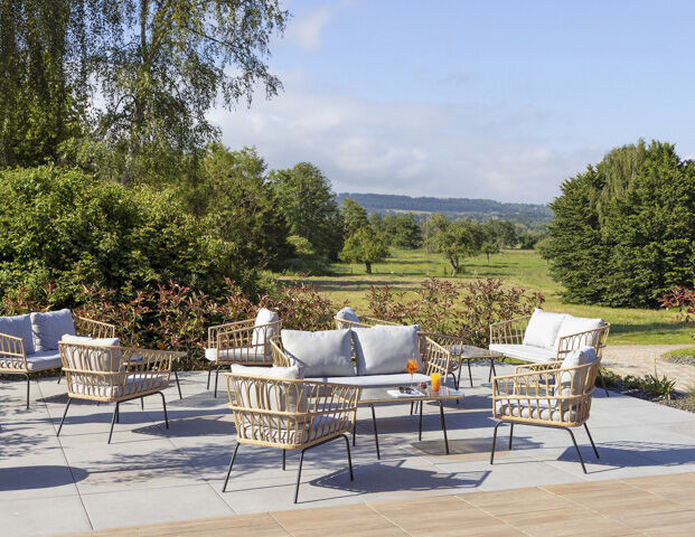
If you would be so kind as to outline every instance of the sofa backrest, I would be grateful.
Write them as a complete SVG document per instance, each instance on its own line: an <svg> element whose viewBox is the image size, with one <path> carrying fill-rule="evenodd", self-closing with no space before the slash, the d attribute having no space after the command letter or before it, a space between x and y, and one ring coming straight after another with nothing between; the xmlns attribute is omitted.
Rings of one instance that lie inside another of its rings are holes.
<svg viewBox="0 0 695 537"><path fill-rule="evenodd" d="M75 335L75 329L71 313L69 309L64 309L55 311L31 313L31 322L35 348L36 352L58 349L58 345L63 335Z"/></svg>
<svg viewBox="0 0 695 537"><path fill-rule="evenodd" d="M567 350L559 348L562 338L599 329L607 324L601 318L591 318L577 317L567 314L547 312L537 308L534 312L525 330L523 344L526 345L545 348L551 350ZM586 346L597 346L599 336L596 331L581 337L581 341L572 341L572 349Z"/></svg>
<svg viewBox="0 0 695 537"><path fill-rule="evenodd" d="M31 319L30 313L23 315L0 317L0 334L4 334L10 336L23 339L24 355L34 354L35 347L33 339Z"/></svg>

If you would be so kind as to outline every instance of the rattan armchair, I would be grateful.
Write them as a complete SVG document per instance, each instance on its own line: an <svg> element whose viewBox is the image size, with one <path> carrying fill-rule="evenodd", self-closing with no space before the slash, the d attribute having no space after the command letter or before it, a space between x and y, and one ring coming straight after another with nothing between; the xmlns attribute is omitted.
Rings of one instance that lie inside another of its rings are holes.
<svg viewBox="0 0 695 537"><path fill-rule="evenodd" d="M497 421L494 431L490 462L492 464L494 459L497 431L502 423L510 423L509 449L511 450L514 425L519 424L566 429L570 435L585 474L586 468L574 435L571 429L577 427L584 426L597 459L599 455L586 423L589 417L596 377L600 366L600 359L596 358L592 362L574 367L562 367L562 361L548 363L516 366L514 374L492 377L493 397L492 408L494 417Z"/></svg>
<svg viewBox="0 0 695 537"><path fill-rule="evenodd" d="M35 356L26 352L24 340L20 337L0 333L0 373L3 374L24 376L26 380L26 407L29 408L30 398L30 374L60 367L60 362L57 358L58 351L53 351L54 359L44 355L52 353L45 352L40 355ZM115 338L115 325L72 315L76 335L100 338ZM60 372L57 380L60 382Z"/></svg>
<svg viewBox="0 0 695 537"><path fill-rule="evenodd" d="M208 345L206 351L206 357L210 363L208 373L207 388L209 390L212 370L216 370L215 376L214 397L218 396L217 392L219 372L222 367L228 367L233 364L238 364L250 366L272 366L271 352L268 341L271 337L280 333L282 321L280 320L262 324L257 324L257 320L251 319L208 327Z"/></svg>
<svg viewBox="0 0 695 537"><path fill-rule="evenodd" d="M599 360L606 346L611 324L606 322L599 328L565 336L558 339L556 350L555 360L562 360L568 353L586 346L593 347ZM490 324L490 344L519 345L523 344L525 332L531 316L527 316L519 318ZM605 394L609 396L605 381L599 369L597 378L601 381Z"/></svg>
<svg viewBox="0 0 695 537"><path fill-rule="evenodd" d="M243 444L282 449L282 469L286 469L286 450L301 451L293 503L297 503L304 454L309 449L341 437L345 439L350 479L353 480L353 475L349 441L345 434L353 430L360 391L359 387L293 379L261 377L226 372L229 407L233 412L236 429L237 442L230 463L222 491L225 492L239 447Z"/></svg>
<svg viewBox="0 0 695 537"><path fill-rule="evenodd" d="M168 386L173 360L186 354L179 352L87 344L60 342L59 350L68 390L68 400L57 432L59 436L71 404L74 399L78 399L103 403L115 403L107 444L111 442L114 424L120 420L120 404L126 401L143 398L150 395L159 394L162 399L166 428L168 428L168 420L165 397L163 392Z"/></svg>

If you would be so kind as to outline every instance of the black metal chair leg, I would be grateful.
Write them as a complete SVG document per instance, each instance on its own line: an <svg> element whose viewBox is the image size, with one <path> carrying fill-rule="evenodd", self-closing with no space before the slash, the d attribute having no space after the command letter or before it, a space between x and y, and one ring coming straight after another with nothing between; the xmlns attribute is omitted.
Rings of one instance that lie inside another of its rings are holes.
<svg viewBox="0 0 695 537"><path fill-rule="evenodd" d="M449 447L448 440L446 425L444 413L443 401L439 401L440 409L440 416L442 429L444 437L445 446L446 454L449 455L450 453Z"/></svg>
<svg viewBox="0 0 695 537"><path fill-rule="evenodd" d="M62 370L58 375L57 384L60 384L62 376Z"/></svg>
<svg viewBox="0 0 695 537"><path fill-rule="evenodd" d="M282 470L285 471L286 469L286 451L284 448L282 451Z"/></svg>
<svg viewBox="0 0 695 537"><path fill-rule="evenodd" d="M601 373L600 368L598 372L598 377L600 378L602 386L604 390L606 397L610 397L609 392L608 392L604 377L603 376Z"/></svg>
<svg viewBox="0 0 695 537"><path fill-rule="evenodd" d="M494 360L493 358L490 358L490 369L489 373L488 382L492 382L491 381L493 374L496 376L496 371L495 367Z"/></svg>
<svg viewBox="0 0 695 537"><path fill-rule="evenodd" d="M114 411L111 423L111 426L107 444L110 444L111 442L113 431L114 425L116 422L118 418L119 410L119 404L117 401Z"/></svg>
<svg viewBox="0 0 695 537"><path fill-rule="evenodd" d="M345 434L341 435L345 440L346 441L347 455L349 468L350 480L353 481L354 479L353 469L352 465L351 456L350 445L349 440Z"/></svg>
<svg viewBox="0 0 695 537"><path fill-rule="evenodd" d="M472 375L471 366L471 359L467 360L467 364L469 375L470 388L471 387L473 387Z"/></svg>
<svg viewBox="0 0 695 537"><path fill-rule="evenodd" d="M378 432L376 419L374 405L370 405L371 409L373 424L375 440L377 459L380 459L380 453L378 436Z"/></svg>
<svg viewBox="0 0 695 537"><path fill-rule="evenodd" d="M588 436L597 459L600 459L599 454L595 445L592 437L590 433L587 425L585 421L584 426L584 427Z"/></svg>
<svg viewBox="0 0 695 537"><path fill-rule="evenodd" d="M422 402L420 402L419 407L419 412L418 433L418 441L422 441L422 427L423 413L423 409Z"/></svg>
<svg viewBox="0 0 695 537"><path fill-rule="evenodd" d="M174 374L178 392L180 399L183 399L182 394L180 383L177 371L175 368L173 372Z"/></svg>
<svg viewBox="0 0 695 537"><path fill-rule="evenodd" d="M69 398L64 411L56 436L59 436L67 414L72 400L73 399Z"/></svg>
<svg viewBox="0 0 695 537"><path fill-rule="evenodd" d="M209 390L210 386L211 374L211 372L213 368L213 364L210 364L208 371L207 385L206 390Z"/></svg>
<svg viewBox="0 0 695 537"><path fill-rule="evenodd" d="M514 423L511 423L509 439L509 449L511 452L512 448L513 433L514 427Z"/></svg>
<svg viewBox="0 0 695 537"><path fill-rule="evenodd" d="M493 464L494 460L495 451L496 445L496 440L498 428L498 427L504 422L500 421L495 426L493 434L493 440L491 449L490 464Z"/></svg>
<svg viewBox="0 0 695 537"><path fill-rule="evenodd" d="M585 474L587 474L588 473L585 466L583 459L574 435L572 431L568 428L565 428L569 433L580 461L582 468Z"/></svg>
<svg viewBox="0 0 695 537"><path fill-rule="evenodd" d="M215 380L214 393L214 398L218 397L217 396L218 383L219 373L221 366L218 366L216 370Z"/></svg>
<svg viewBox="0 0 695 537"><path fill-rule="evenodd" d="M141 404L141 410L144 410L144 396L140 398Z"/></svg>
<svg viewBox="0 0 695 537"><path fill-rule="evenodd" d="M352 434L352 445L355 446L356 444L356 426L357 422L355 418L355 421L353 425Z"/></svg>
<svg viewBox="0 0 695 537"><path fill-rule="evenodd" d="M166 429L169 429L168 416L166 404L165 396L163 392L158 392L162 398L164 416L165 420L165 425Z"/></svg>
<svg viewBox="0 0 695 537"><path fill-rule="evenodd" d="M115 410L116 419L116 423L120 423L120 411L118 403Z"/></svg>
<svg viewBox="0 0 695 537"><path fill-rule="evenodd" d="M296 485L295 491L294 502L296 504L298 500L298 495L300 482L301 480L301 472L305 450L304 448L301 452Z"/></svg>
<svg viewBox="0 0 695 537"><path fill-rule="evenodd" d="M26 396L26 408L29 409L30 407L30 379L28 374L25 374L26 379L27 383Z"/></svg>
<svg viewBox="0 0 695 537"><path fill-rule="evenodd" d="M228 482L233 466L237 452L241 444L237 442L235 449L232 456L224 484L221 492L225 492Z"/></svg>
<svg viewBox="0 0 695 537"><path fill-rule="evenodd" d="M412 417L414 409L414 404L416 403L412 402L410 404L410 414Z"/></svg>

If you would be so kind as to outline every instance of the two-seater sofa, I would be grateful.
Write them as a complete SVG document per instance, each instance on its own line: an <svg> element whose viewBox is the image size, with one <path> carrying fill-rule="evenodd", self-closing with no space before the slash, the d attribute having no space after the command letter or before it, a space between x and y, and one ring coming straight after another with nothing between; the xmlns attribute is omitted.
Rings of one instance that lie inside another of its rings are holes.
<svg viewBox="0 0 695 537"><path fill-rule="evenodd" d="M358 386L363 388L403 386L428 381L432 373L439 372L444 378L449 366L450 354L446 349L427 337L419 337L417 326L376 326L369 328L355 328L310 332L294 330L283 330L279 336L274 336L270 341L274 365L283 367L298 366L305 380ZM418 372L411 376L406 369L407 362L412 359L418 362Z"/></svg>
<svg viewBox="0 0 695 537"><path fill-rule="evenodd" d="M115 326L105 323L71 315L69 308L50 312L37 312L21 315L0 317L0 373L23 375L27 381L27 408L29 408L30 392L30 383L29 374L62 367L59 351L59 343L64 335L80 335L98 338L115 338Z"/></svg>
<svg viewBox="0 0 695 537"><path fill-rule="evenodd" d="M490 326L490 340L489 349L499 353L506 357L529 363L540 364L562 360L571 352L587 347L593 347L599 360L606 345L610 324L599 318L586 318L536 309L531 316L495 323ZM603 378L599 375L608 396Z"/></svg>

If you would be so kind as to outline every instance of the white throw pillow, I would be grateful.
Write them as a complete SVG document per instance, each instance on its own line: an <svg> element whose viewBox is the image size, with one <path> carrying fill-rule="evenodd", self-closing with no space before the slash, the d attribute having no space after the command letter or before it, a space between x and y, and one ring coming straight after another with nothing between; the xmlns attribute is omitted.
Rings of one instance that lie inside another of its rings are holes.
<svg viewBox="0 0 695 537"><path fill-rule="evenodd" d="M370 328L353 328L355 347L355 355L358 375L390 374L406 372L406 365L409 359L417 360L419 372L423 370L423 366L418 344L418 330L416 326L389 326L380 325Z"/></svg>
<svg viewBox="0 0 695 537"><path fill-rule="evenodd" d="M555 347L559 348L560 342L560 338L585 332L601 328L605 324L603 320L599 318L587 318L575 317L570 315L566 315L561 324L556 338ZM572 347L575 348L586 346L596 346L596 334L589 334L581 338L581 342L571 341Z"/></svg>
<svg viewBox="0 0 695 537"><path fill-rule="evenodd" d="M75 363L76 359L79 360L73 353L67 353L67 359L70 367L78 368L82 368L82 365L88 365L93 371L119 371L122 356L120 351L106 351L96 348L82 351L87 358L88 364L83 364ZM119 338L94 338L64 334L60 341L63 343L71 343L84 344L102 347L120 347L120 342Z"/></svg>
<svg viewBox="0 0 695 537"><path fill-rule="evenodd" d="M532 315L527 326L524 336L523 343L525 345L554 349L558 333L565 314L546 312L537 308Z"/></svg>
<svg viewBox="0 0 695 537"><path fill-rule="evenodd" d="M337 319L355 322L361 322L359 317L350 306L346 306L337 312L336 317Z"/></svg>
<svg viewBox="0 0 695 537"><path fill-rule="evenodd" d="M280 388L269 387L266 393L262 395L269 404L271 410L282 411L305 411L308 406L308 400L304 386L298 385L296 387ZM232 364L231 369L232 374L246 375L261 378L284 379L294 380L303 378L302 371L298 366L286 367L263 367L245 366L238 364ZM241 393L241 405L254 408L259 408L258 399L260 393L256 390L251 389L246 393ZM285 405L284 389L289 389L288 399L289 407Z"/></svg>
<svg viewBox="0 0 695 537"><path fill-rule="evenodd" d="M260 308L257 314L254 324L256 327L260 326L263 328L256 329L253 331L252 338L252 345L262 345L275 335L275 326L268 327L268 326L263 327L265 325L279 321L279 317L278 313L265 308Z"/></svg>
<svg viewBox="0 0 695 537"><path fill-rule="evenodd" d="M560 374L559 385L557 395L566 397L573 395L580 395L585 389L584 385L588 368L580 371L575 370L564 372ZM594 362L597 358L594 348L590 346L585 346L580 349L569 352L563 360L560 369L563 370L580 366Z"/></svg>
<svg viewBox="0 0 695 537"><path fill-rule="evenodd" d="M281 337L284 351L290 359L292 364L301 367L304 377L311 378L337 376L354 376L355 372L352 363L352 354L351 331L346 329L313 332L294 330L282 330Z"/></svg>

